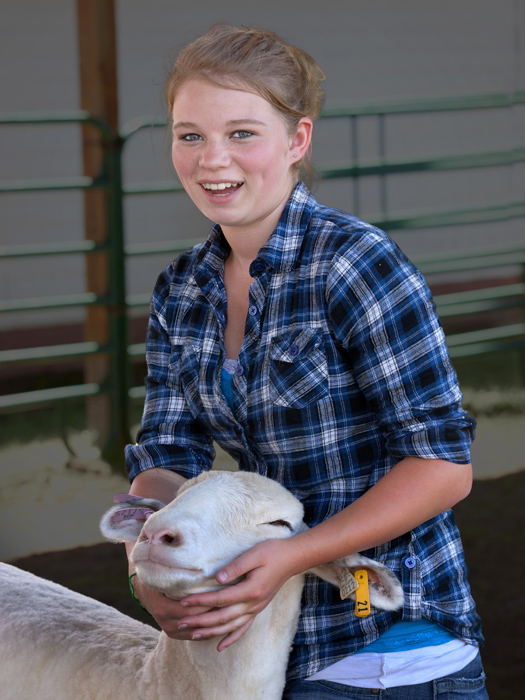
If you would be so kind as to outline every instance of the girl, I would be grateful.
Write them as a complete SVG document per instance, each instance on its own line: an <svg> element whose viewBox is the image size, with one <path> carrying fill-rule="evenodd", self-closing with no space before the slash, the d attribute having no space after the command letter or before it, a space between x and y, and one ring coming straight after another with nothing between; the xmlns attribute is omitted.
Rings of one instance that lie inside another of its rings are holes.
<svg viewBox="0 0 525 700"><path fill-rule="evenodd" d="M182 52L167 83L168 114L173 128L172 158L176 172L195 205L216 224L205 242L179 257L160 275L152 299L148 338L147 398L137 445L126 448L132 494L170 501L183 481L213 466L213 439L235 458L241 469L256 471L281 482L303 502L310 530L289 539L264 541L216 574L219 583L242 581L218 591L172 601L136 582L134 592L171 638L196 640L219 636L219 651L236 642L290 576L354 552L362 552L388 565L403 583L406 601L402 612L373 611L368 618L355 617L353 602L340 600L336 588L308 575L300 622L291 656L285 698L385 697L426 699L453 689L455 698L486 698L478 647L482 638L451 507L469 493L472 479L469 452L475 422L461 409L461 397L431 296L422 276L386 234L351 215L319 205L299 179L308 167L313 124L322 107L321 71L312 58L268 31L216 25Z"/></svg>

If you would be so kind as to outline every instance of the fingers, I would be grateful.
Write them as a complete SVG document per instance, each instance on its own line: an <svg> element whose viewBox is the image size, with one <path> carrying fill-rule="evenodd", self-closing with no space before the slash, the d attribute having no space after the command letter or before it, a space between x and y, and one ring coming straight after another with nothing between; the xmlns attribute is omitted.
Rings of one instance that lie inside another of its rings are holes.
<svg viewBox="0 0 525 700"><path fill-rule="evenodd" d="M240 583L230 587L209 593L199 594L189 596L181 601L181 605L186 611L190 607L201 606L209 608L228 608L243 603L250 607L251 611L261 612L267 601L262 606L261 603L265 597L265 593L264 588L253 580L253 576L250 576Z"/></svg>
<svg viewBox="0 0 525 700"><path fill-rule="evenodd" d="M220 652L230 646L241 638L248 630L251 626L253 622L254 618L252 618L243 625L233 632L229 633L226 637L223 638L217 647L217 650Z"/></svg>
<svg viewBox="0 0 525 700"><path fill-rule="evenodd" d="M216 619L216 624L210 626L210 615L206 622L204 627L197 627L189 632L189 638L196 641L201 640L207 640L216 637L226 635L217 647L219 651L229 646L242 637L245 632L249 629L255 617L255 614L239 614L238 610L233 611L226 616L224 616L221 611L216 611L215 615ZM181 626L187 625L184 621L181 621Z"/></svg>
<svg viewBox="0 0 525 700"><path fill-rule="evenodd" d="M246 610L246 606L241 604L233 605L224 596L220 596L221 606L212 608L208 605L189 605L181 606L180 602L169 598L137 582L136 594L141 603L153 616L161 628L169 638L180 640L204 640L220 636L228 636L241 628L249 629L254 618ZM238 635L223 647L226 648L245 633L240 631Z"/></svg>
<svg viewBox="0 0 525 700"><path fill-rule="evenodd" d="M287 539L283 540L269 540L256 545L219 571L216 576L217 580L232 584L219 590L206 593L190 595L179 602L185 614L178 621L176 632L170 624L169 632L163 627L172 638L202 640L218 636L224 637L217 648L221 650L226 648L242 637L252 624L254 617L265 608L282 585L293 572L288 572ZM195 608L206 610L201 613L194 613Z"/></svg>
<svg viewBox="0 0 525 700"><path fill-rule="evenodd" d="M135 594L143 606L147 608L149 612L157 612L162 615L168 615L179 619L190 614L197 614L208 611L210 607L196 606L191 606L191 608L181 606L179 601L169 598L164 594L149 588L137 580L135 587Z"/></svg>
<svg viewBox="0 0 525 700"><path fill-rule="evenodd" d="M139 587L135 589L136 596L140 601L142 606L147 609L154 618L162 630L172 639L182 639L187 640L191 639L191 629L180 629L179 624L181 618L190 615L197 617L199 614L209 612L210 608L201 606L182 607L179 602L168 598L162 594L139 584Z"/></svg>
<svg viewBox="0 0 525 700"><path fill-rule="evenodd" d="M254 556L248 556L249 551L216 574L217 580L222 580L226 576L228 581L233 582L240 578L244 577L239 583L208 593L190 595L181 600L181 605L184 607L197 605L217 608L230 606L245 601L255 601L263 596L263 587L254 580L262 564L254 564Z"/></svg>
<svg viewBox="0 0 525 700"><path fill-rule="evenodd" d="M233 625L228 629L224 629L229 625L238 620L243 616L254 613L247 610L245 605L240 604L224 608L217 608L205 613L196 616L186 617L182 618L179 622L179 629L184 629L191 628L193 632L207 637L216 636L236 629L239 625ZM221 630L213 634L207 634L213 630Z"/></svg>
<svg viewBox="0 0 525 700"><path fill-rule="evenodd" d="M215 575L219 583L226 583L234 581L244 576L254 569L260 566L262 562L259 549L257 547L253 547L242 554L232 562L224 567Z"/></svg>
<svg viewBox="0 0 525 700"><path fill-rule="evenodd" d="M190 640L193 629L187 626L183 627L180 626L181 617L188 614L188 609L182 609L176 601L168 601L171 603L175 603L175 605L166 605L153 608L153 615L161 628L170 639ZM195 616L193 619L198 619L198 614L208 612L210 608L198 607L193 607L190 612Z"/></svg>
<svg viewBox="0 0 525 700"><path fill-rule="evenodd" d="M239 584L233 588L214 593L216 606L208 612L197 615L190 615L180 620L179 627L182 631L191 630L190 636L191 640L204 640L219 636L224 637L217 648L220 651L226 648L242 637L250 627L256 615L265 607L268 602L259 587L250 585L247 580L245 585Z"/></svg>

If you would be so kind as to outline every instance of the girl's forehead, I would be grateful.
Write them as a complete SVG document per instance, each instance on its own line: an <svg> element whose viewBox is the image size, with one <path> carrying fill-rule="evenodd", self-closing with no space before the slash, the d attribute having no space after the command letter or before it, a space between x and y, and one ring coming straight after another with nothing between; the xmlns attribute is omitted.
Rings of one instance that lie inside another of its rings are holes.
<svg viewBox="0 0 525 700"><path fill-rule="evenodd" d="M219 85L204 78L192 78L182 83L175 95L173 105L173 116L182 112L190 112L197 113L205 109L208 105L220 107L221 114L227 109L231 111L240 110L252 115L258 113L268 116L272 115L279 116L274 107L264 98L256 92L248 89L241 84Z"/></svg>
<svg viewBox="0 0 525 700"><path fill-rule="evenodd" d="M182 90L194 90L198 88L204 89L208 88L218 90L252 93L260 96L260 93L255 86L251 85L247 82L242 81L238 76L221 76L216 78L203 75L198 74L188 76L179 83L174 93L173 98L175 101Z"/></svg>

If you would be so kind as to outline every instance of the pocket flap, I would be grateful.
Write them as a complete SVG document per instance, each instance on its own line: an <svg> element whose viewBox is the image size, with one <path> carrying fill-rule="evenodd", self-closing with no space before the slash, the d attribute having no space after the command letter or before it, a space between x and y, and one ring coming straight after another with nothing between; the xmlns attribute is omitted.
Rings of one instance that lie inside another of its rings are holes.
<svg viewBox="0 0 525 700"><path fill-rule="evenodd" d="M323 333L321 328L303 328L288 332L272 338L269 355L271 359L278 361L292 363L305 354L316 349L321 345L323 337Z"/></svg>

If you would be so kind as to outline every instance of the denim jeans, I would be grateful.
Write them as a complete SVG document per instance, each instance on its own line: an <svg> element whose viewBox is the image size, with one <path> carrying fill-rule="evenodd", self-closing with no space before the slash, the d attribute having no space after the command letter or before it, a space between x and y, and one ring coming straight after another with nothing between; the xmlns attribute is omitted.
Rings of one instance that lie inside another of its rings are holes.
<svg viewBox="0 0 525 700"><path fill-rule="evenodd" d="M476 658L463 669L446 677L439 678L429 682L416 685L403 686L380 690L354 687L328 681L309 681L303 680L293 681L286 685L282 700L349 700L488 700L488 696L485 686L485 677L479 653Z"/></svg>

